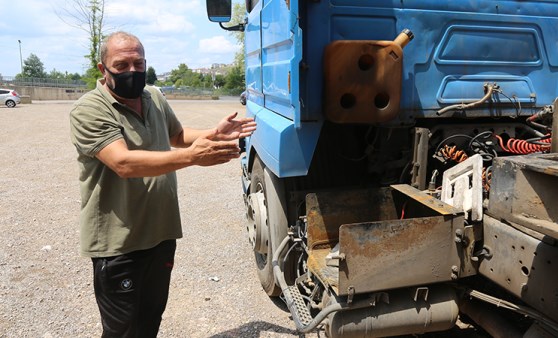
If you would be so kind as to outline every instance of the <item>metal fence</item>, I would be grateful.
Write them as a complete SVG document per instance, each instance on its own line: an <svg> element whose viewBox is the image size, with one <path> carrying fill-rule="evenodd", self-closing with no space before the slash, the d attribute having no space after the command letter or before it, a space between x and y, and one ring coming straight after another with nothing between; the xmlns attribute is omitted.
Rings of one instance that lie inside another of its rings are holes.
<svg viewBox="0 0 558 338"><path fill-rule="evenodd" d="M182 88L178 88L167 86L160 87L165 94L176 95L184 95L189 96L193 95L208 96L239 96L242 91L241 89L227 89L221 88L217 89L197 88L190 87Z"/></svg>
<svg viewBox="0 0 558 338"><path fill-rule="evenodd" d="M13 76L4 76L0 75L0 86L18 86L41 87L61 88L82 89L87 89L86 82L79 80L56 79L48 78L17 78ZM209 96L239 96L243 89L229 89L221 88L217 89L199 88L186 87L182 88L177 88L169 86L163 86L161 88L165 94L170 94L192 96L192 95Z"/></svg>
<svg viewBox="0 0 558 338"><path fill-rule="evenodd" d="M86 82L79 80L58 79L46 78L18 78L11 76L0 76L0 84L5 85L21 86L42 87L69 88L86 88Z"/></svg>

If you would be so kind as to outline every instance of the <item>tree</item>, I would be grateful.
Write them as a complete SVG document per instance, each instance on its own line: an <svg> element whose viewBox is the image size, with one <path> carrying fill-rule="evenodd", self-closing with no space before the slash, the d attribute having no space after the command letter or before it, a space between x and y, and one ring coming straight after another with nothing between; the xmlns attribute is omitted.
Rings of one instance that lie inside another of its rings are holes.
<svg viewBox="0 0 558 338"><path fill-rule="evenodd" d="M215 88L220 88L224 86L226 82L224 75L218 74L214 76L216 77L215 78L214 83Z"/></svg>
<svg viewBox="0 0 558 338"><path fill-rule="evenodd" d="M230 34L234 36L241 48L236 52L234 61L234 65L241 68L241 73L244 74L245 70L245 54L244 50L245 45L244 40L245 35L244 31L231 31ZM233 8L231 22L232 24L236 25L243 22L246 14L246 10L245 1L240 3L234 3Z"/></svg>
<svg viewBox="0 0 558 338"><path fill-rule="evenodd" d="M189 66L183 63L178 66L178 69L171 70L170 79L172 83L173 83L175 87L194 87L198 88L203 87L205 82L203 74L196 73L187 67Z"/></svg>
<svg viewBox="0 0 558 338"><path fill-rule="evenodd" d="M47 74L45 72L43 63L37 55L31 53L29 57L24 61L23 72L22 77L46 78Z"/></svg>
<svg viewBox="0 0 558 338"><path fill-rule="evenodd" d="M82 76L79 73L75 72L77 73L70 74L66 74L66 78L71 80L78 81L76 80L81 80Z"/></svg>
<svg viewBox="0 0 558 338"><path fill-rule="evenodd" d="M52 71L47 75L48 78L53 79L66 79L67 72L66 74L65 74L59 71L54 68L54 69L50 70Z"/></svg>
<svg viewBox="0 0 558 338"><path fill-rule="evenodd" d="M179 86L175 83L179 80L183 81L183 77L184 79L190 71L191 73L191 71L186 64L183 63L179 64L179 65L177 69L172 69L170 75L169 79L174 85L178 87Z"/></svg>
<svg viewBox="0 0 558 338"><path fill-rule="evenodd" d="M146 83L152 85L157 81L157 76L154 68L150 66L149 68L148 66L146 77Z"/></svg>
<svg viewBox="0 0 558 338"><path fill-rule="evenodd" d="M96 79L102 76L96 65L100 60L100 46L103 38L104 24L104 20L105 0L71 0L65 3L67 7L56 13L61 20L71 26L84 30L88 34L89 44L89 54L85 55L89 62L88 68L86 72L86 81L90 88L94 88Z"/></svg>
<svg viewBox="0 0 558 338"><path fill-rule="evenodd" d="M52 69L50 73L47 74L47 78L52 79L70 80L74 81L81 80L81 76L77 73L68 73L67 71L63 73L59 71L54 68L55 69Z"/></svg>
<svg viewBox="0 0 558 338"><path fill-rule="evenodd" d="M236 66L231 69L231 70L225 77L226 81L225 88L228 89L235 89L239 90L239 94L245 87L245 80L244 73L240 67Z"/></svg>
<svg viewBox="0 0 558 338"><path fill-rule="evenodd" d="M98 69L99 68L88 68L85 74L82 78L82 79L86 84L88 88L92 89L96 87L96 83L98 78L102 77L102 75Z"/></svg>

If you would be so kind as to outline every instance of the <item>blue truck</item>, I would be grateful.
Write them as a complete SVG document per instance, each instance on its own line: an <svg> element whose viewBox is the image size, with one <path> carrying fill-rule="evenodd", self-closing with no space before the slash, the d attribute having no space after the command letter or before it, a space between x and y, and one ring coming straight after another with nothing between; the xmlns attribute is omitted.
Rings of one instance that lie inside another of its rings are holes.
<svg viewBox="0 0 558 338"><path fill-rule="evenodd" d="M246 208L248 234L262 288L272 297L282 297L290 311L295 325L302 334L322 327L328 337L381 337L453 331L457 322L471 323L489 337L558 337L558 139L551 134L558 128L558 119L553 119L558 93L558 1L497 0L246 0L245 20L231 27L231 0L207 0L208 19L229 30L243 30L245 38L246 115L256 118L258 130L243 142L242 179Z"/></svg>

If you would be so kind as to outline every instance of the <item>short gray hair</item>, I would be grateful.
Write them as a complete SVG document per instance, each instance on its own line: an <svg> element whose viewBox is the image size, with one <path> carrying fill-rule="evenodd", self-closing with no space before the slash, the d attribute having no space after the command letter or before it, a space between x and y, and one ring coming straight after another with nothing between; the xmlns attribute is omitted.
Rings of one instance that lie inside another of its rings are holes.
<svg viewBox="0 0 558 338"><path fill-rule="evenodd" d="M111 39L118 38L124 40L130 40L136 42L140 45L142 52L145 56L145 51L143 45L139 39L139 38L132 34L127 32L122 31L118 31L110 34L103 39L100 50L100 59L103 64L105 64L108 52L108 44Z"/></svg>

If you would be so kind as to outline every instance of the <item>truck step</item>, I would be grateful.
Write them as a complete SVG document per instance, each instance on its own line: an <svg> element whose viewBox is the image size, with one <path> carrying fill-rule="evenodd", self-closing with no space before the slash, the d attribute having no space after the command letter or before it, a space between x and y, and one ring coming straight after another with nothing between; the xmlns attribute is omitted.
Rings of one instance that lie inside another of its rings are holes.
<svg viewBox="0 0 558 338"><path fill-rule="evenodd" d="M301 326L307 326L313 319L311 315L297 286L295 285L291 285L284 291L287 302L287 305L293 317L293 320L297 321L303 325ZM292 300L291 303L287 300Z"/></svg>

